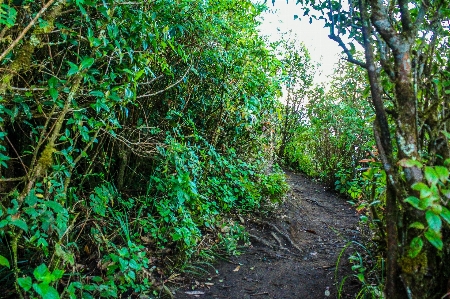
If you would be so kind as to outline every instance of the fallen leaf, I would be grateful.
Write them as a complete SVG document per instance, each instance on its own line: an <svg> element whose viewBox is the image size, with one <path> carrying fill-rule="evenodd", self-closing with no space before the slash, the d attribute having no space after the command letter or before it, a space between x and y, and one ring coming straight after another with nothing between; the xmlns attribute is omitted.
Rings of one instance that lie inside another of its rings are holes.
<svg viewBox="0 0 450 299"><path fill-rule="evenodd" d="M208 286L213 286L214 284L215 283L211 283L205 282L204 284Z"/></svg>
<svg viewBox="0 0 450 299"><path fill-rule="evenodd" d="M236 272L240 270L240 265L239 265L232 271L235 272Z"/></svg>

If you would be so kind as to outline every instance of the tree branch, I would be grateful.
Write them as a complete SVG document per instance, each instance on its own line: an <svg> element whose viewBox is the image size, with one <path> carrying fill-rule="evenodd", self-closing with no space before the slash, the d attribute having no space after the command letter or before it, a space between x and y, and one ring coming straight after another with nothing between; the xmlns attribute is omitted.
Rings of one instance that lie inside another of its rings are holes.
<svg viewBox="0 0 450 299"><path fill-rule="evenodd" d="M172 84L163 89L153 93L149 93L142 95L136 97L136 99L144 98L149 97L151 97L162 93L172 88L180 83L186 76L191 68L191 66L189 66L183 76L178 80Z"/></svg>
<svg viewBox="0 0 450 299"><path fill-rule="evenodd" d="M24 29L19 35L9 46L0 56L0 60L1 62L17 44L22 40L25 35L34 25L37 21L42 15L56 0L49 0L41 9L36 15L33 19Z"/></svg>
<svg viewBox="0 0 450 299"><path fill-rule="evenodd" d="M377 41L378 49L380 57L380 62L382 67L388 76L391 80L394 80L395 75L391 65L387 62L387 46L385 42L380 38L378 34L375 33L374 35Z"/></svg>
<svg viewBox="0 0 450 299"><path fill-rule="evenodd" d="M371 16L371 20L373 24L382 37L384 39L391 49L396 50L399 48L400 41L400 37L390 22L388 16L385 5L383 0L369 0L371 5L372 11Z"/></svg>
<svg viewBox="0 0 450 299"><path fill-rule="evenodd" d="M402 0L398 0L399 4L400 11L401 17L402 28L405 33L409 34L414 28L408 6L409 2L410 1Z"/></svg>
<svg viewBox="0 0 450 299"><path fill-rule="evenodd" d="M348 48L342 40L341 37L337 36L333 33L334 34L330 34L329 37L330 39L336 41L341 48L342 48L344 52L347 56L346 60L352 63L360 66L364 68L367 68L367 65L365 63L354 58L352 54Z"/></svg>
<svg viewBox="0 0 450 299"><path fill-rule="evenodd" d="M26 176L21 176L23 177L7 178L0 178L0 182L9 182L22 181L26 179Z"/></svg>

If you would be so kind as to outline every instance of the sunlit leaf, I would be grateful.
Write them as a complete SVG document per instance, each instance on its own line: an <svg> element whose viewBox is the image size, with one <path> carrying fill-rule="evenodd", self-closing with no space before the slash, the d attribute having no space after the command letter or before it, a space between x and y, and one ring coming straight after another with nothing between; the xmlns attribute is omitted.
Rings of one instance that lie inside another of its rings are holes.
<svg viewBox="0 0 450 299"><path fill-rule="evenodd" d="M421 182L420 182L413 184L412 187L413 190L420 191L420 197L423 198L427 197L431 195L432 195L432 193L429 187L425 184Z"/></svg>
<svg viewBox="0 0 450 299"><path fill-rule="evenodd" d="M49 271L46 265L44 264L42 264L35 268L35 269L33 272L34 277L39 281L43 281L47 282L47 283L51 281L50 278L51 273Z"/></svg>
<svg viewBox="0 0 450 299"><path fill-rule="evenodd" d="M408 159L404 158L398 162L399 165L403 167L415 167L422 168L423 166L423 164L416 160L410 159Z"/></svg>
<svg viewBox="0 0 450 299"><path fill-rule="evenodd" d="M33 288L42 298L49 299L58 299L60 298L59 294L56 289L49 285L44 283L36 284L37 283L33 284Z"/></svg>
<svg viewBox="0 0 450 299"><path fill-rule="evenodd" d="M422 209L419 205L420 201L417 197L411 196L410 196L403 201L406 202L410 204L417 209L423 210Z"/></svg>
<svg viewBox="0 0 450 299"><path fill-rule="evenodd" d="M80 69L81 70L89 68L93 65L95 60L94 59L94 58L89 57L87 58L86 58L81 62Z"/></svg>
<svg viewBox="0 0 450 299"><path fill-rule="evenodd" d="M446 207L442 207L442 211L441 211L440 215L442 218L443 219L449 224L450 224L450 212Z"/></svg>

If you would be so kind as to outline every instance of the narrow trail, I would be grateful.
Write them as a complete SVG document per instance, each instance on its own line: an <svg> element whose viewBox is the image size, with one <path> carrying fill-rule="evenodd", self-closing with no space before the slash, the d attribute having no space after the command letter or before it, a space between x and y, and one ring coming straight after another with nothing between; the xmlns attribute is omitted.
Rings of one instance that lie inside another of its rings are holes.
<svg viewBox="0 0 450 299"><path fill-rule="evenodd" d="M178 290L175 299L200 298L228 298L232 299L267 298L273 299L330 298L337 298L337 289L335 275L336 264L345 245L351 240L357 239L359 235L357 227L358 217L349 204L321 185L308 179L302 175L286 172L291 189L282 207L272 219L264 221L248 221L246 225L252 245L240 256L231 258L229 262L224 261L215 265L217 271L204 278L194 280L186 287ZM340 260L337 282L350 273L350 267L347 257L351 251L347 250ZM350 279L346 281L342 298L355 298L355 282ZM328 289L330 293L328 297L324 295Z"/></svg>

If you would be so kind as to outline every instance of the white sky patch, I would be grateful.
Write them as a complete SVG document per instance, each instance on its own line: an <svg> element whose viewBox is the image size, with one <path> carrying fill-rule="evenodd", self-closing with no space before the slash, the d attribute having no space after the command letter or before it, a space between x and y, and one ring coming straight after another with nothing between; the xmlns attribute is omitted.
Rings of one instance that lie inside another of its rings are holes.
<svg viewBox="0 0 450 299"><path fill-rule="evenodd" d="M339 59L339 55L342 51L338 44L328 38L329 32L329 28L324 28L324 20L313 20L311 25L309 22L309 17L303 17L303 12L299 6L295 5L295 1L290 1L287 3L283 0L277 0L274 6L268 0L269 11L262 14L263 20L259 28L262 35L268 36L271 41L275 41L281 38L280 32L287 32L290 30L299 37L299 42L303 42L309 51L313 62L318 62L322 65L318 69L315 78L315 83L327 82L327 76L332 74L334 65ZM294 15L298 15L301 19L294 20Z"/></svg>

